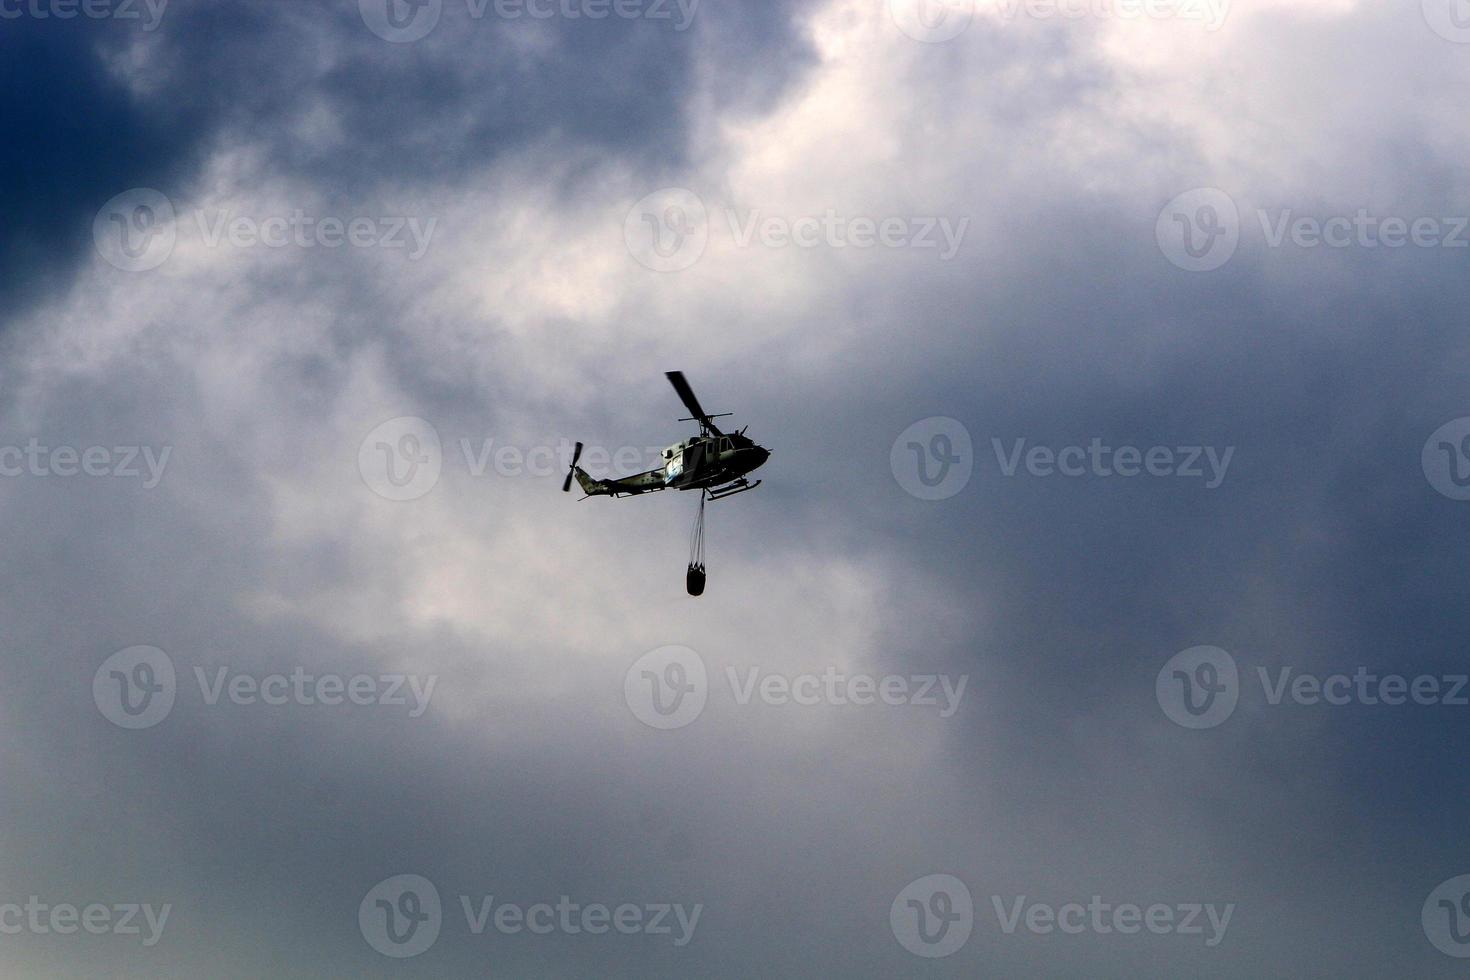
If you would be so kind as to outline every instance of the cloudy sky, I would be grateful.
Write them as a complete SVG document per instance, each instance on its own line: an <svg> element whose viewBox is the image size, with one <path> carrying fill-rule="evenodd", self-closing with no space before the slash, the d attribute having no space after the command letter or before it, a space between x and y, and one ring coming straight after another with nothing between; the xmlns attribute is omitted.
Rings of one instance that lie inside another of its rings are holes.
<svg viewBox="0 0 1470 980"><path fill-rule="evenodd" d="M1470 549L1469 181L1470 10L1452 0L502 0L0 0L0 515L8 557L0 597L0 972L8 977L911 976L1060 977L1461 977L1470 951L1465 556ZM559 492L573 440L596 475L648 468L651 452L691 433L665 370L773 452L759 491L708 506L708 593L684 594L692 494L582 501Z"/></svg>

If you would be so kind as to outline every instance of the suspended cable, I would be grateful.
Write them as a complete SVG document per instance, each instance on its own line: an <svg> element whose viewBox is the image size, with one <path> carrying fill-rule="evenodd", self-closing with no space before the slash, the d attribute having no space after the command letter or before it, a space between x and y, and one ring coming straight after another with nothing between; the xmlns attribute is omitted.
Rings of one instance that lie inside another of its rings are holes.
<svg viewBox="0 0 1470 980"><path fill-rule="evenodd" d="M699 596L704 590L706 577L705 564L705 507L707 496L705 492L701 490L698 508L691 535L689 564L686 580L687 591L693 596Z"/></svg>

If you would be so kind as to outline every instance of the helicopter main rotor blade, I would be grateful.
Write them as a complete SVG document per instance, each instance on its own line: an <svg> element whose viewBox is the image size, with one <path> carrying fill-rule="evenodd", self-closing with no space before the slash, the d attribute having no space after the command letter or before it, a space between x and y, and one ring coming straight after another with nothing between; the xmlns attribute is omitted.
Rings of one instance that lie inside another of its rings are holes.
<svg viewBox="0 0 1470 980"><path fill-rule="evenodd" d="M665 372L667 377L677 393L692 415L696 419L705 427L717 435L723 435L713 423L698 401L684 375L681 371Z"/></svg>

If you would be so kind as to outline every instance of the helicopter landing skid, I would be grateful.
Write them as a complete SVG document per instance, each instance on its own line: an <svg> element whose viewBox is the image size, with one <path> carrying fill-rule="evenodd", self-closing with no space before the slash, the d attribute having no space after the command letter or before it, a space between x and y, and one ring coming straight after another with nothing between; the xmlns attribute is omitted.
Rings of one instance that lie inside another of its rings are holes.
<svg viewBox="0 0 1470 980"><path fill-rule="evenodd" d="M721 499L755 489L762 481L756 481L752 483L742 478L722 488L705 490L710 501Z"/></svg>

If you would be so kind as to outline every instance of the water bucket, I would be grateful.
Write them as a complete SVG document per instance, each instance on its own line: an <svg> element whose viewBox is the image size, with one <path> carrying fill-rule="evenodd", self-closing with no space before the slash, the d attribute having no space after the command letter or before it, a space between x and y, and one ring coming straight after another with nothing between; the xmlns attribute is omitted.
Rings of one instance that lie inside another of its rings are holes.
<svg viewBox="0 0 1470 980"><path fill-rule="evenodd" d="M701 596L705 590L706 572L703 565L689 565L686 577L686 585L689 596Z"/></svg>

